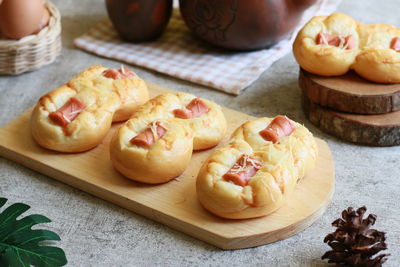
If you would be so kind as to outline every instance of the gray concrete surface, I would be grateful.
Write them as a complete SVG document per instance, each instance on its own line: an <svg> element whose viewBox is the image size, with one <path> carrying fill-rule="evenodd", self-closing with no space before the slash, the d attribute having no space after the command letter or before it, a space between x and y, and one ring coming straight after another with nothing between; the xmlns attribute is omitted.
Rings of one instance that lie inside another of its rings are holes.
<svg viewBox="0 0 400 267"><path fill-rule="evenodd" d="M358 146L344 142L323 133L306 120L300 108L300 96L297 80L298 67L291 54L276 63L239 97L232 96L136 67L135 71L145 79L181 91L185 91L209 98L223 105L257 116L273 116L281 112L304 124L317 136L328 142L334 154L336 169L336 191L331 204L321 219L300 234L276 243L255 248L233 251L224 251L102 200L54 180L6 159L0 157L0 196L8 198L10 202L24 202L32 206L31 213L43 213L54 221L46 227L59 233L62 239L59 244L66 252L70 266L245 266L321 266L320 256L329 248L322 241L324 236L334 229L329 225L346 207L367 205L369 211L378 215L376 227L387 232L388 250L392 255L385 266L400 266L399 256L400 252L400 147L378 148ZM4 125L32 106L43 93L66 81L74 74L91 64L103 64L116 68L120 63L94 56L73 48L72 40L83 33L106 15L103 0L54 0L63 15L63 51L61 57L53 64L37 71L13 77L0 77L0 126ZM399 0L344 0L338 9L365 23L389 23L400 27L399 15L400 5Z"/></svg>

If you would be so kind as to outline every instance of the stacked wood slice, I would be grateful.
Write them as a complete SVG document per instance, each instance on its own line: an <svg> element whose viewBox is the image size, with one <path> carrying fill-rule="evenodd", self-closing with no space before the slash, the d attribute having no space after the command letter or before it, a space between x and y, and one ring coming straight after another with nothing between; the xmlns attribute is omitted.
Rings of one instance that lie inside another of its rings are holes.
<svg viewBox="0 0 400 267"><path fill-rule="evenodd" d="M400 145L400 84L383 84L373 83L362 78L353 72L350 72L342 76L334 77L323 77L309 73L301 69L299 76L299 84L302 90L302 101L304 111L309 120L324 131L345 140L359 144L375 146L389 146Z"/></svg>

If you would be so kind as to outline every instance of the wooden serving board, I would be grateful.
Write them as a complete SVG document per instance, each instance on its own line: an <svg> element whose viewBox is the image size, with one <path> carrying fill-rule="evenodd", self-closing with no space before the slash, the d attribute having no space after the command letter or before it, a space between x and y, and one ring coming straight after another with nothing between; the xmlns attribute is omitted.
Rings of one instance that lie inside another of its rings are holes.
<svg viewBox="0 0 400 267"><path fill-rule="evenodd" d="M377 115L363 115L340 112L327 108L321 106L312 102L307 96L303 94L303 109L306 115L311 122L322 130L328 133L345 140L351 142L364 145L377 146L391 146L400 145L400 111Z"/></svg>
<svg viewBox="0 0 400 267"><path fill-rule="evenodd" d="M400 110L400 84L381 84L370 82L360 77L354 72L349 72L344 75L336 77L325 77L312 74L300 69L299 78L299 83L303 92L312 102L324 107L332 108L339 111L360 114L382 114Z"/></svg>
<svg viewBox="0 0 400 267"><path fill-rule="evenodd" d="M326 143L318 139L320 154L316 169L309 175L300 181L293 195L285 205L273 214L261 218L245 220L231 220L219 218L209 213L201 207L196 197L195 186L195 180L200 167L212 150L207 150L194 153L190 164L187 169L180 177L162 185L147 185L134 182L125 178L114 170L109 159L109 142L112 135L119 124L115 124L106 138L98 147L87 152L75 154L65 154L49 151L38 146L33 140L30 134L29 123L30 109L0 130L0 155L15 161L65 183L130 210L224 249L237 249L257 246L269 243L289 237L308 227L322 215L331 199L334 189L334 166L331 153ZM253 118L240 112L224 108L224 112L227 118L229 126L228 131L229 136L241 123ZM154 84L148 83L149 88L152 96L173 91ZM228 135L223 142L227 141Z"/></svg>

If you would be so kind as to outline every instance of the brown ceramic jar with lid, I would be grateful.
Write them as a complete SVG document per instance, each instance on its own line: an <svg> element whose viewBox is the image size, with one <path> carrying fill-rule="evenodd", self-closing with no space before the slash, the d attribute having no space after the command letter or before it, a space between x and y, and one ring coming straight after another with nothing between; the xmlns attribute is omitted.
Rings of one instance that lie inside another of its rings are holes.
<svg viewBox="0 0 400 267"><path fill-rule="evenodd" d="M251 50L265 48L271 46L284 38L296 26L305 10L318 0L180 0L180 8L183 19L189 28L198 36L202 39L214 45L226 48L238 50Z"/></svg>
<svg viewBox="0 0 400 267"><path fill-rule="evenodd" d="M106 0L106 5L109 16L116 30L122 38L128 41L135 42L147 41L159 37L166 27L171 16L172 8L172 0Z"/></svg>

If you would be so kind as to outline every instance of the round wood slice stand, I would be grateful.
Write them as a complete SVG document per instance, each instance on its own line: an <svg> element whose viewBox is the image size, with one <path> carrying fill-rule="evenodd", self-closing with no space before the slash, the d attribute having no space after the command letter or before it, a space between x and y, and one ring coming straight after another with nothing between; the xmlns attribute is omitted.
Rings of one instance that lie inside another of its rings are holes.
<svg viewBox="0 0 400 267"><path fill-rule="evenodd" d="M350 142L373 146L389 146L400 145L400 111L393 112L379 115L360 115L341 112L326 108L314 103L303 93L303 108L306 115L311 122L322 130L328 133Z"/></svg>
<svg viewBox="0 0 400 267"><path fill-rule="evenodd" d="M362 78L352 71L342 76L332 77L325 77L312 74L300 69L299 82L301 88L303 92L312 102L324 107L331 108L340 111L359 114L380 114L392 112L400 110L400 84L381 84L370 82Z"/></svg>

